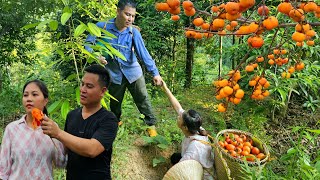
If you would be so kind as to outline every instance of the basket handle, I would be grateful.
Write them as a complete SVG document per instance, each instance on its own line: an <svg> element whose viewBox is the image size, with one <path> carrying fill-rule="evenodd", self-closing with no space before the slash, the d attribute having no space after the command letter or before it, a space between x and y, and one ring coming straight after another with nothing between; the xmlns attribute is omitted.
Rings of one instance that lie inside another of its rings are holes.
<svg viewBox="0 0 320 180"><path fill-rule="evenodd" d="M207 135L210 140L211 138L211 140L213 143L211 143L207 141L194 139L195 140L196 140L204 144L206 144L212 146L214 148L216 148L216 145L214 144L214 137L212 137L212 136L208 134L209 135Z"/></svg>

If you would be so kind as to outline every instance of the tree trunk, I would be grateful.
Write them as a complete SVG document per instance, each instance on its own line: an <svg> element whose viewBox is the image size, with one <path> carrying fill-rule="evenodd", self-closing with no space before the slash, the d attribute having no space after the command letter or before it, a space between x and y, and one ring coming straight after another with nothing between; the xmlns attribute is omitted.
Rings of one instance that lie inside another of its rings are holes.
<svg viewBox="0 0 320 180"><path fill-rule="evenodd" d="M186 63L186 79L184 87L186 88L190 88L192 83L192 71L194 59L194 39L188 38L187 39L187 48L186 46L187 50Z"/></svg>

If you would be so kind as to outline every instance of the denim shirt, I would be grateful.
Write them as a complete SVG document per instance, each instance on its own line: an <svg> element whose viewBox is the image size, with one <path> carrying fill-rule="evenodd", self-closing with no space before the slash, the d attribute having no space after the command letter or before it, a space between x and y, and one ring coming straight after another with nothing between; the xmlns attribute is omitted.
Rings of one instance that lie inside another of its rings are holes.
<svg viewBox="0 0 320 180"><path fill-rule="evenodd" d="M115 24L115 19L111 19L108 23L104 22L98 22L96 25L102 29L106 25L106 30L116 36L118 38L108 39L102 39L109 43L116 49L126 57L126 62L115 55L113 59L106 57L107 63L105 68L110 72L112 82L120 85L122 81L123 76L131 83L135 81L142 76L143 72L141 67L137 60L136 54L140 60L143 61L146 67L147 71L151 72L152 76L156 76L160 74L155 64L155 62L151 57L149 53L146 48L141 35L138 29L132 27L132 31L128 26L124 31L120 32L117 28ZM96 36L89 35L85 41L96 43ZM87 46L85 47L88 51L92 52L92 48ZM134 48L131 47L134 46Z"/></svg>

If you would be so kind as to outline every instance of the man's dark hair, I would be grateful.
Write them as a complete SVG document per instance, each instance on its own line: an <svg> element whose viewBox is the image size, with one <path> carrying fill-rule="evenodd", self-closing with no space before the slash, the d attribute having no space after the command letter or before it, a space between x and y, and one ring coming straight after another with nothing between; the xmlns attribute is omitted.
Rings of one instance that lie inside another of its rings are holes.
<svg viewBox="0 0 320 180"><path fill-rule="evenodd" d="M102 88L103 87L109 88L110 83L111 79L110 81L110 76L107 70L101 65L97 64L93 64L93 65L86 67L84 71L88 73L92 73L98 75L99 77L98 81Z"/></svg>
<svg viewBox="0 0 320 180"><path fill-rule="evenodd" d="M137 4L133 1L135 0L119 0L118 5L117 3L117 8L121 9L119 10L124 10L125 6L130 6L128 7L136 8Z"/></svg>

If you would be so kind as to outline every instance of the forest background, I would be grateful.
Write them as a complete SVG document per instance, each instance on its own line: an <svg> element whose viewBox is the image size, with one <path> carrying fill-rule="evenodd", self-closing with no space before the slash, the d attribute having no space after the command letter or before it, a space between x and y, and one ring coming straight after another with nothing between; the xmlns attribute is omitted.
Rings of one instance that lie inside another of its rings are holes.
<svg viewBox="0 0 320 180"><path fill-rule="evenodd" d="M252 179L320 179L320 173L320 128L319 124L320 88L320 55L318 34L314 39L316 45L299 47L290 39L295 27L285 26L264 33L264 46L258 49L249 48L247 42L248 36L238 37L234 35L220 36L216 35L198 40L184 37L185 28L189 27L195 17L181 16L179 21L171 21L169 13L155 11L155 1L147 0L137 0L138 4L135 24L139 26L147 48L154 59L162 76L185 109L194 109L200 112L204 120L204 126L214 136L223 129L238 129L252 133L266 143L271 155L270 161L266 165L261 173L252 172ZM35 1L23 0L1 1L0 10L0 131L0 140L7 124L19 118L25 112L21 105L22 87L26 81L37 78L43 80L48 85L50 93L49 114L63 129L66 116L70 109L79 107L79 81L86 66L97 61L96 54L91 54L84 50L85 39L88 34L111 36L106 32L98 28L93 24L115 17L117 0L39 0ZM145 125L140 121L141 116L137 110L130 95L126 95L123 105L123 125L121 125L114 146L112 165L113 179L160 179L171 166L169 160L171 154L180 150L180 144L183 136L176 125L176 115L161 89L152 85L152 77L146 72L147 86L158 121L157 128L159 135L156 139L147 137ZM222 101L215 98L217 92L212 82L226 77L229 71L238 67L243 77L239 82L246 95L238 106L229 103L226 113L218 113L218 104ZM254 62L256 57L262 54L266 55L279 46L289 51L288 58L294 62L304 62L305 68L301 71L293 73L290 78L283 78L282 73L287 71L286 67L262 66L254 72L250 73L244 71L246 65ZM272 86L268 88L270 96L261 101L251 99L252 88L247 84L251 78L263 72ZM276 11L280 1L257 1L255 6L247 11L245 15L257 21L260 17L256 12L261 3L265 3L282 24L293 23L290 19ZM194 6L201 10L209 9L212 5L222 3L218 1L210 1L200 0L194 1ZM64 170L55 170L55 179L65 179ZM97 52L105 51L120 56L114 49L102 49L97 47ZM319 23L319 18L311 15L307 17L309 22ZM101 104L108 108L109 98L107 94ZM314 25L314 30L319 34L319 27ZM292 3L300 4L299 0Z"/></svg>

